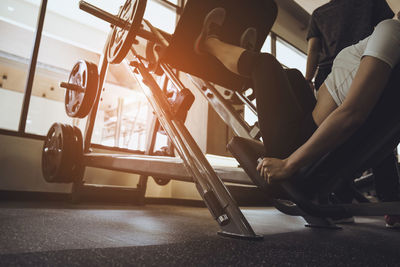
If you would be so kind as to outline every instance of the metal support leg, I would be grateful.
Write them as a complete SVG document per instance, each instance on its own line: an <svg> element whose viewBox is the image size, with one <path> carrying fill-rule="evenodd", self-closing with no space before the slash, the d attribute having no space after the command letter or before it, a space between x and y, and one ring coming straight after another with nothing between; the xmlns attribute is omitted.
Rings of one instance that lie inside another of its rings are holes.
<svg viewBox="0 0 400 267"><path fill-rule="evenodd" d="M146 144L145 155L150 155L153 153L157 135L159 124L158 120L156 116L153 116L150 126L148 138L146 141ZM147 186L148 176L144 175L140 175L139 181L137 187L141 192L139 202L140 204L144 204L145 193L147 188Z"/></svg>
<svg viewBox="0 0 400 267"><path fill-rule="evenodd" d="M158 117L161 124L171 140L180 156L183 160L186 168L193 178L198 190L208 207L210 211L221 227L221 234L232 237L251 239L259 239L242 213L236 203L223 183L216 174L199 147L182 122L173 118L169 103L164 96L160 94L161 90L154 78L150 75L142 62L138 59L139 63L137 67L139 74L133 73L138 82L141 86Z"/></svg>
<svg viewBox="0 0 400 267"><path fill-rule="evenodd" d="M99 82L96 96L95 101L91 110L88 116L88 117L85 130L84 139L84 153L90 152L90 148L93 131L95 121L103 88L108 68L109 64L107 60L106 53L107 48L108 44L108 39L105 46L105 50L103 53L101 60L100 70L99 77Z"/></svg>

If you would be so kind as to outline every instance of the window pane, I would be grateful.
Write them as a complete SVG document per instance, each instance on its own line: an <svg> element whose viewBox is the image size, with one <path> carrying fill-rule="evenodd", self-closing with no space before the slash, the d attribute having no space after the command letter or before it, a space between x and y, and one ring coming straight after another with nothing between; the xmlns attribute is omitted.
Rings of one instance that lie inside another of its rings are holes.
<svg viewBox="0 0 400 267"><path fill-rule="evenodd" d="M69 74L75 64L80 60L86 60L98 64L103 47L109 31L100 20L80 10L78 0L69 1L49 0L44 23L37 64L32 90L32 97L30 102L26 127L26 132L42 135L45 135L50 127L54 122L59 122L74 125L84 129L86 120L75 119L71 118L66 115L64 102L65 94L65 89L58 86L61 81L68 81ZM32 8L39 5L41 1L35 1L31 0L26 3L27 8ZM25 49L31 51L32 44L28 44ZM98 24L98 28L92 26Z"/></svg>
<svg viewBox="0 0 400 267"><path fill-rule="evenodd" d="M110 31L109 24L79 9L79 0L49 0L47 8L33 87L26 128L27 133L45 135L52 124L56 122L66 123L77 126L84 132L86 119L73 119L66 115L64 104L65 89L59 87L60 81L67 81L71 70L77 61L83 59L94 63L98 65L106 39ZM3 0L0 4L0 59L0 113L0 128L17 130L27 75L34 39L34 34L41 0ZM144 150L148 125L152 117L152 113L145 98L125 64L110 65L104 86L106 90L102 95L102 99L95 125L92 142L105 145L122 147L137 150ZM173 33L176 22L176 12L153 0L148 0L145 16L153 25L165 31ZM126 0L86 0L90 3L113 14L117 13L120 6L124 4ZM160 134L157 140L157 146L164 146L167 140L164 135ZM175 0L170 3L177 4Z"/></svg>
<svg viewBox="0 0 400 267"><path fill-rule="evenodd" d="M279 62L289 68L295 68L299 70L305 75L306 63L306 55L304 54L296 48L279 38L277 38L276 45L276 56Z"/></svg>
<svg viewBox="0 0 400 267"><path fill-rule="evenodd" d="M164 31L172 34L174 32L176 23L176 13L174 10L167 8L161 4L156 1L148 1L147 4L146 10L144 16L145 19L148 19L151 24L156 27Z"/></svg>
<svg viewBox="0 0 400 267"><path fill-rule="evenodd" d="M261 52L264 52L271 53L271 39L270 35L268 35L261 49Z"/></svg>
<svg viewBox="0 0 400 267"><path fill-rule="evenodd" d="M18 130L19 121L23 99L23 94L27 77L29 57L31 53L34 40L34 31L39 9L37 7L27 4L23 1L7 0L2 0L0 3L0 128L11 130Z"/></svg>
<svg viewBox="0 0 400 267"><path fill-rule="evenodd" d="M138 86L133 90L109 84L108 84L105 91L102 95L102 99L97 116L93 135L92 142L106 146L117 147L135 150L145 150L146 135L152 118L152 113L147 100L141 90Z"/></svg>
<svg viewBox="0 0 400 267"><path fill-rule="evenodd" d="M10 130L18 130L18 127L21 110L21 107L23 99L23 94L19 92L12 90L0 89L0 128Z"/></svg>

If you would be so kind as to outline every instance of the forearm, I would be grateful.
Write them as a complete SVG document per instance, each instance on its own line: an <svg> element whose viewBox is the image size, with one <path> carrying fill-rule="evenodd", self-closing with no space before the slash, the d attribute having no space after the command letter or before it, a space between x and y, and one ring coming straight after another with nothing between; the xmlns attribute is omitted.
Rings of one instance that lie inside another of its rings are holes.
<svg viewBox="0 0 400 267"><path fill-rule="evenodd" d="M321 51L321 46L320 39L314 37L308 40L308 47L307 58L305 80L311 81L313 77L314 77L316 72L319 59L319 55Z"/></svg>
<svg viewBox="0 0 400 267"><path fill-rule="evenodd" d="M317 68L319 56L318 53L314 52L309 52L307 59L306 67L306 71L305 78L307 81L311 81L315 75Z"/></svg>
<svg viewBox="0 0 400 267"><path fill-rule="evenodd" d="M337 109L324 121L308 141L295 151L287 160L288 167L294 172L301 168L313 162L335 148L346 140L360 127L361 123L360 121L352 119L351 115L341 109Z"/></svg>
<svg viewBox="0 0 400 267"><path fill-rule="evenodd" d="M379 98L391 73L391 69L388 64L374 57L365 56L362 60L351 86L348 94L343 104L334 111L321 123L319 127L306 143L294 152L287 160L289 168L295 171L304 166L308 165L335 148L342 143L348 138L364 123L372 109L375 105Z"/></svg>

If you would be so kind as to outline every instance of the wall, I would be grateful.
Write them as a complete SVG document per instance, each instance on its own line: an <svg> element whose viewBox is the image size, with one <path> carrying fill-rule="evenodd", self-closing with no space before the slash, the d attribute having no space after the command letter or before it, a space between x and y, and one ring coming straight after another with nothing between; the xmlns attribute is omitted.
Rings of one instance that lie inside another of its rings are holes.
<svg viewBox="0 0 400 267"><path fill-rule="evenodd" d="M47 183L42 176L41 169L41 160L43 141L39 140L5 135L0 135L0 190L45 192L66 193L71 193L71 184L57 184ZM93 168L87 168L85 172L84 179L87 183L94 184L101 184L136 187L138 180L138 175ZM149 179L148 188L146 193L146 197L176 198L199 199L197 191L192 186L186 187L187 183L181 183L174 181L165 186L160 186L155 183L153 179Z"/></svg>
<svg viewBox="0 0 400 267"><path fill-rule="evenodd" d="M306 42L307 26L308 26L306 22L302 22L298 20L291 15L290 15L289 11L284 9L283 7L279 6L279 0L278 1L278 15L276 21L272 28L272 31L296 47L305 53L307 52L307 40Z"/></svg>

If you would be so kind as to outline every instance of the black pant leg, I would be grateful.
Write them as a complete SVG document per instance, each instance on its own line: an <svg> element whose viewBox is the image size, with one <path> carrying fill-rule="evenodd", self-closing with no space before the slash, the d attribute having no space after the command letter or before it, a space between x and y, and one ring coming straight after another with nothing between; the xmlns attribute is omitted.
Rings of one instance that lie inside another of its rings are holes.
<svg viewBox="0 0 400 267"><path fill-rule="evenodd" d="M382 201L398 201L399 199L398 191L399 187L399 178L397 158L394 153L390 153L379 165L373 168L373 170L375 181L375 187L378 198Z"/></svg>

